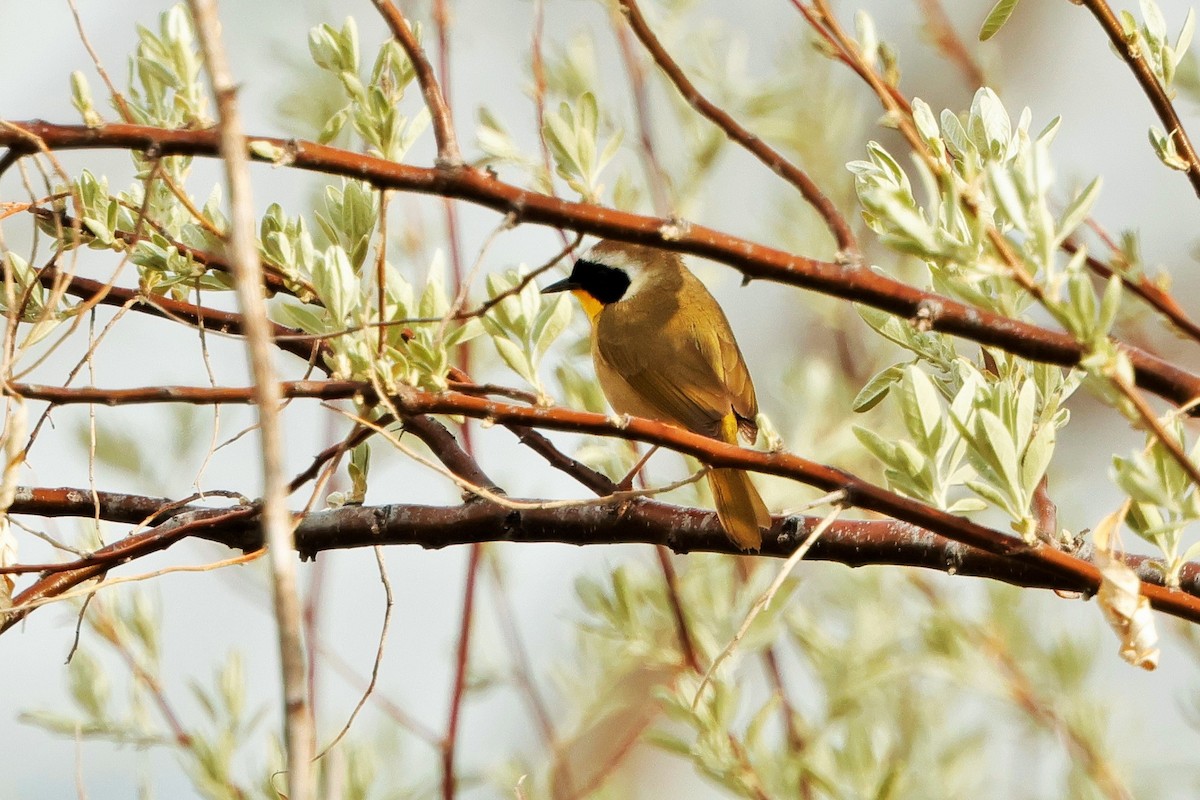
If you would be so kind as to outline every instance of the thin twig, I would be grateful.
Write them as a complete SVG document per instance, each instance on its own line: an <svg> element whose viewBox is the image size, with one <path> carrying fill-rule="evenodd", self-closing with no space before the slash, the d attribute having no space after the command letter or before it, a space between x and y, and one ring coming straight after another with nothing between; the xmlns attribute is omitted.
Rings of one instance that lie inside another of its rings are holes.
<svg viewBox="0 0 1200 800"><path fill-rule="evenodd" d="M349 731L358 714L371 696L375 688L383 658L385 644L390 624L394 603L392 587L388 576L382 547L377 546L373 548L380 576L380 580L385 592L385 602L384 615L375 657L367 686L347 720L332 741L316 755L315 759L321 759L338 744Z"/></svg>
<svg viewBox="0 0 1200 800"><path fill-rule="evenodd" d="M700 660L695 646L681 598L677 574L671 561L671 554L667 548L660 545L655 550L666 584L668 601L673 615L681 652L689 669L698 674L701 672Z"/></svg>
<svg viewBox="0 0 1200 800"><path fill-rule="evenodd" d="M964 80L972 91L987 84L983 69L962 40L948 16L940 0L918 0L925 19L926 28L936 47L948 60L958 68Z"/></svg>
<svg viewBox="0 0 1200 800"><path fill-rule="evenodd" d="M1142 47L1137 41L1127 38L1122 26L1105 0L1075 0L1076 4L1085 6L1097 20L1114 48L1129 67L1165 128L1166 134L1173 142L1177 151L1187 164L1186 174L1196 194L1200 197L1200 159L1167 93L1147 61Z"/></svg>
<svg viewBox="0 0 1200 800"><path fill-rule="evenodd" d="M634 33L661 69L687 102L700 114L709 120L776 174L793 185L822 218L833 236L841 253L848 258L857 258L860 252L856 239L847 221L833 203L804 171L735 120L725 111L710 101L699 91L665 49L649 27L635 0L619 0L619 6L625 14Z"/></svg>
<svg viewBox="0 0 1200 800"><path fill-rule="evenodd" d="M766 609L796 565L808 552L812 546L833 523L844 509L842 503L845 493L835 493L829 497L834 504L829 514L816 525L805 539L787 559L766 591L755 601L739 629L704 673L693 699L693 709L697 706L713 674L723 661L730 656L746 634L754 621L762 611Z"/></svg>

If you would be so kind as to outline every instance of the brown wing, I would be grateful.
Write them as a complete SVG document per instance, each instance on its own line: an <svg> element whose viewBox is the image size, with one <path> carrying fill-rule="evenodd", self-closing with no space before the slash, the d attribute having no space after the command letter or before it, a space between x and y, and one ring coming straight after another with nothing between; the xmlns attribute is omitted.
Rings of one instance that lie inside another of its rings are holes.
<svg viewBox="0 0 1200 800"><path fill-rule="evenodd" d="M598 322L595 345L596 362L611 402L618 411L654 417L715 438L721 438L721 421L733 410L743 433L753 436L757 406L752 383L723 312L701 283L688 273L685 278L686 291L671 300L683 298L680 304L669 302L651 306L619 303L605 309Z"/></svg>

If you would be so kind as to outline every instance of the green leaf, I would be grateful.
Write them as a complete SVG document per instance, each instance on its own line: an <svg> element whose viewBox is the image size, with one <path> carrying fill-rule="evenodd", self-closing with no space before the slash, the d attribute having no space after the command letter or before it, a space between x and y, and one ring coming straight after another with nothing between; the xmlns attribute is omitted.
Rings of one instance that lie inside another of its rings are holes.
<svg viewBox="0 0 1200 800"><path fill-rule="evenodd" d="M297 304L284 302L274 306L274 316L283 324L303 331L310 334L321 334L329 331L327 311L319 306Z"/></svg>
<svg viewBox="0 0 1200 800"><path fill-rule="evenodd" d="M892 386L901 379L904 373L905 362L899 362L882 370L870 379L857 394L852 403L852 410L860 413L868 411L873 408L886 397Z"/></svg>
<svg viewBox="0 0 1200 800"><path fill-rule="evenodd" d="M1062 243L1087 217L1099 194L1102 182L1101 177L1096 177L1083 191L1072 200L1058 221L1055 242L1055 247Z"/></svg>
<svg viewBox="0 0 1200 800"><path fill-rule="evenodd" d="M571 306L567 296L559 295L554 302L546 304L539 315L533 331L534 353L539 360L554 342L569 325L571 318Z"/></svg>
<svg viewBox="0 0 1200 800"><path fill-rule="evenodd" d="M1022 486L1028 493L1032 493L1048 468L1055 448L1057 431L1052 424L1043 424L1036 432L1026 448L1021 467L1021 476Z"/></svg>
<svg viewBox="0 0 1200 800"><path fill-rule="evenodd" d="M1011 16L1020 0L1000 0L989 12L983 23L979 35L979 41L987 41L997 34Z"/></svg>
<svg viewBox="0 0 1200 800"><path fill-rule="evenodd" d="M988 503L978 498L971 498L961 498L945 509L947 513L956 514L972 513L988 509Z"/></svg>
<svg viewBox="0 0 1200 800"><path fill-rule="evenodd" d="M906 367L899 396L905 427L912 439L920 445L922 450L932 451L936 449L936 442L931 441L931 436L940 416L940 406L936 392L925 373L914 365Z"/></svg>
<svg viewBox="0 0 1200 800"><path fill-rule="evenodd" d="M1007 497L998 490L989 484L982 481L969 480L965 482L966 487L977 494L989 503L1007 511L1011 512L1009 501Z"/></svg>
<svg viewBox="0 0 1200 800"><path fill-rule="evenodd" d="M494 345L506 364L531 385L536 385L536 377L533 372L528 356L517 344L503 336L493 336L492 340Z"/></svg>
<svg viewBox="0 0 1200 800"><path fill-rule="evenodd" d="M886 465L896 464L895 445L870 429L861 426L853 425L852 431L861 444L869 450L875 457Z"/></svg>
<svg viewBox="0 0 1200 800"><path fill-rule="evenodd" d="M998 416L988 409L980 408L976 414L976 428L974 440L978 453L989 461L1002 478L1006 488L1016 488L1018 484L1018 460L1011 433L1006 428Z"/></svg>

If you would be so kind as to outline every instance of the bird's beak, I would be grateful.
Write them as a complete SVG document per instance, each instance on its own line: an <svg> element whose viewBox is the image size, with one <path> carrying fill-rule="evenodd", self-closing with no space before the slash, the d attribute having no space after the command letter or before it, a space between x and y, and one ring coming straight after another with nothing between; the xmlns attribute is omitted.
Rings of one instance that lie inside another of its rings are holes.
<svg viewBox="0 0 1200 800"><path fill-rule="evenodd" d="M540 290L542 294L559 293L559 292L575 290L581 288L579 284L568 277L567 278L551 284Z"/></svg>

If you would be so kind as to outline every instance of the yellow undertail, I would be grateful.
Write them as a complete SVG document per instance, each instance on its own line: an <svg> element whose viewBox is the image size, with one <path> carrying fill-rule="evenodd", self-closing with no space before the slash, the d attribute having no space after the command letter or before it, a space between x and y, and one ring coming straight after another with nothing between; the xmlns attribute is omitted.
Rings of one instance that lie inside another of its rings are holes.
<svg viewBox="0 0 1200 800"><path fill-rule="evenodd" d="M761 546L763 528L771 527L771 518L764 502L745 471L723 468L711 470L707 476L720 522L731 540L743 550L758 550ZM733 414L729 414L723 422L722 437L729 443L737 443L737 421Z"/></svg>

